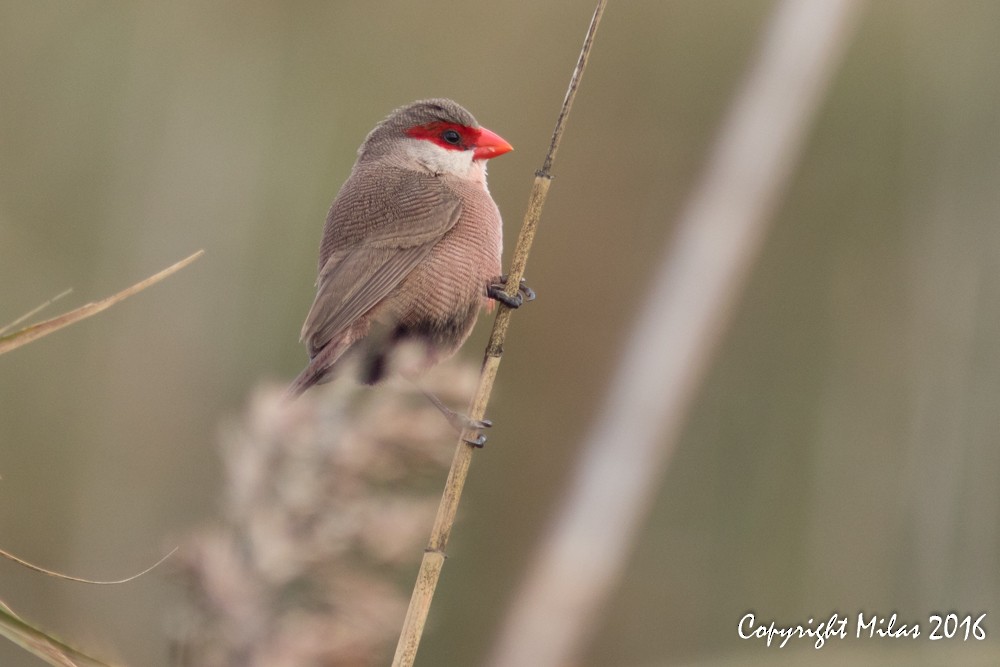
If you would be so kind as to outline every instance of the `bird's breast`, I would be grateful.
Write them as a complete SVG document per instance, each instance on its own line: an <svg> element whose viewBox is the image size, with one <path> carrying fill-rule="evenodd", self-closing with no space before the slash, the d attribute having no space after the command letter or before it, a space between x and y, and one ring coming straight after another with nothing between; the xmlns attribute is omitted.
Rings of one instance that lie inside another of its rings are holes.
<svg viewBox="0 0 1000 667"><path fill-rule="evenodd" d="M449 185L462 202L461 215L456 223L431 250L428 255L403 282L397 292L393 309L396 317L427 326L434 326L434 320L452 330L457 320L461 320L461 328L471 328L479 309L487 303L486 285L501 274L502 224L498 209L487 191L477 183L460 182Z"/></svg>

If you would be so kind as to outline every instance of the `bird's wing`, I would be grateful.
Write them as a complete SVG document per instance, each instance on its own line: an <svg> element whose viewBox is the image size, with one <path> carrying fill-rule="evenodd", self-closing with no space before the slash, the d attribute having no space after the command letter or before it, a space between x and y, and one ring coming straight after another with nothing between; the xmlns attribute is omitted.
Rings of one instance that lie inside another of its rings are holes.
<svg viewBox="0 0 1000 667"><path fill-rule="evenodd" d="M343 332L380 301L413 270L447 231L455 225L461 213L461 201L433 175L399 170L385 170L372 179L373 174L356 173L345 184L331 208L321 248L323 263L317 283L317 294L303 327L301 337L307 342L310 354L314 354Z"/></svg>

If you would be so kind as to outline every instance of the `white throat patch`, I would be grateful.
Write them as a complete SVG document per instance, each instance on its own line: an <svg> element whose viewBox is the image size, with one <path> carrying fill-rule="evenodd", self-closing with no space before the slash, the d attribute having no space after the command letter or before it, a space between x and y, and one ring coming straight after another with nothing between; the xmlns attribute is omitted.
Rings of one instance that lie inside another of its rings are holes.
<svg viewBox="0 0 1000 667"><path fill-rule="evenodd" d="M474 169L473 150L462 151L445 149L428 140L407 138L407 152L420 164L436 174L450 174L466 179L475 178Z"/></svg>

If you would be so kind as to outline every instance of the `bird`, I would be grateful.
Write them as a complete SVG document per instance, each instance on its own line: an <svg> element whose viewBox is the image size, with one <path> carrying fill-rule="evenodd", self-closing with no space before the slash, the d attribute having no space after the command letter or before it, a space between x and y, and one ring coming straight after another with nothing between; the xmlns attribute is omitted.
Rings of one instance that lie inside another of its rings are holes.
<svg viewBox="0 0 1000 667"><path fill-rule="evenodd" d="M535 295L523 282L510 294L501 271L502 218L486 184L486 162L513 149L500 135L480 125L470 112L451 99L422 99L394 110L370 131L358 150L356 162L330 207L320 244L316 294L300 333L309 355L309 363L288 388L289 397L297 396L313 386L333 380L348 353L360 357L359 381L375 385L393 371L393 354L403 344L416 343L420 358L410 379L454 354L470 335L481 309L492 310L498 301L514 309ZM458 431L488 427L489 420L472 420L446 407L439 399L424 391ZM479 433L469 444L482 444L486 438Z"/></svg>

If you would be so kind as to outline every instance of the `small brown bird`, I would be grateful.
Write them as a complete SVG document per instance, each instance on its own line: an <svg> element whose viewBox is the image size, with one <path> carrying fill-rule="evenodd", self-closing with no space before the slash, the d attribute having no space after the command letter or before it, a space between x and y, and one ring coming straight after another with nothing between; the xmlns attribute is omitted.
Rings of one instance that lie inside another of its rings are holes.
<svg viewBox="0 0 1000 667"><path fill-rule="evenodd" d="M359 149L356 163L329 210L320 248L317 293L301 332L311 361L293 382L288 393L298 395L313 385L332 380L339 361L347 351L361 351L361 381L372 385L382 379L390 368L392 351L406 340L421 343L423 370L455 353L470 334L481 308L493 306L492 298L515 308L534 295L523 285L510 297L501 274L502 220L486 185L486 161L512 150L512 145L493 132L480 126L468 111L448 98L417 101L394 111L371 131ZM458 428L489 426L489 422L469 422L429 396Z"/></svg>

